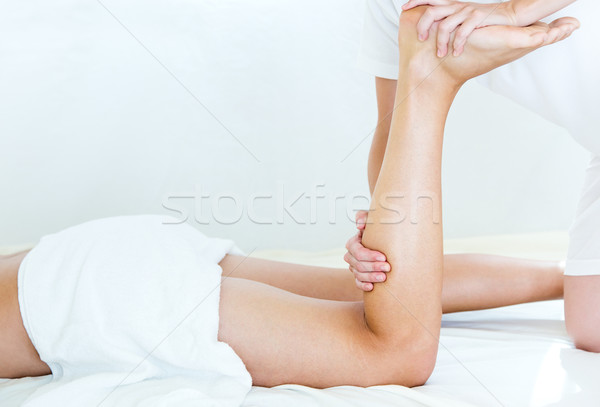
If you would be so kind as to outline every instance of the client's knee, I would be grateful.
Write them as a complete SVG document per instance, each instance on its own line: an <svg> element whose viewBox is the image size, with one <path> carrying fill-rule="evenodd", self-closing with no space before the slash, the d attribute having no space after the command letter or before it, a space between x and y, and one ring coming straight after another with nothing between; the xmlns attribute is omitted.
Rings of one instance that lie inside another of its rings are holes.
<svg viewBox="0 0 600 407"><path fill-rule="evenodd" d="M437 23L432 27L430 35L428 39L424 41L418 40L417 26L421 17L431 8L423 6L401 12L399 23L398 40L400 60L413 65L426 72L430 72L440 62L436 56L436 41Z"/></svg>
<svg viewBox="0 0 600 407"><path fill-rule="evenodd" d="M409 387L421 386L428 380L434 369L437 357L438 343L437 339L430 334L413 336L402 339L397 339L389 341L383 341L380 346L378 362L381 368L377 384L381 385L388 384L394 384Z"/></svg>
<svg viewBox="0 0 600 407"><path fill-rule="evenodd" d="M411 362L413 365L411 378L408 379L407 387L412 387L424 385L432 374L436 363L438 346L436 341L435 345L418 346L411 358Z"/></svg>

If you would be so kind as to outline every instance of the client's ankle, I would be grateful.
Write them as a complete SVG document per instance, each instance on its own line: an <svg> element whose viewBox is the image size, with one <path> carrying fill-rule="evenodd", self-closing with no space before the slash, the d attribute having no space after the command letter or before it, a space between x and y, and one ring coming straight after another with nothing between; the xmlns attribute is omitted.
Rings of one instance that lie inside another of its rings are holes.
<svg viewBox="0 0 600 407"><path fill-rule="evenodd" d="M398 42L400 59L402 64L400 72L413 81L420 83L427 81L438 86L456 90L465 82L447 72L442 65L444 58L438 58L436 54L437 45L434 34L425 41L419 40L417 36L417 23L427 7L422 6L403 12L400 17Z"/></svg>

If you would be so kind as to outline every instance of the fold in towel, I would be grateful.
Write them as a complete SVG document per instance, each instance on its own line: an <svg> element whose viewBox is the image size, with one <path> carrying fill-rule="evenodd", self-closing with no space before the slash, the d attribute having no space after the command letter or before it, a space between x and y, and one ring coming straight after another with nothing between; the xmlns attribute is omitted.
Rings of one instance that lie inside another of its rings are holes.
<svg viewBox="0 0 600 407"><path fill-rule="evenodd" d="M24 406L170 405L239 406L251 387L251 378L242 361L227 344L218 341L220 285L222 270L218 264L227 253L241 254L232 241L207 237L189 225L162 216L135 216L103 219L86 223L43 238L24 260L19 271L19 302L25 327L42 360L50 366L54 379L30 396Z"/></svg>

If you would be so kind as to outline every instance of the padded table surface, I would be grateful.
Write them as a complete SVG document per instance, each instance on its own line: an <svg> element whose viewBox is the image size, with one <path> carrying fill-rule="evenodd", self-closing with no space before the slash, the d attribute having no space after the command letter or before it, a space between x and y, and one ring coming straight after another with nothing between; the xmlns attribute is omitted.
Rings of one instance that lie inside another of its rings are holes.
<svg viewBox="0 0 600 407"><path fill-rule="evenodd" d="M434 373L424 386L410 389L399 386L380 386L365 388L346 386L321 390L295 385L285 385L270 389L254 387L244 402L244 407L366 406L564 406L583 407L600 405L600 387L597 383L600 376L600 355L575 350L565 331L562 301L550 301L506 307L490 310L444 315L438 360ZM445 243L445 252L471 252L501 254L538 259L561 259L565 256L568 239L566 233L556 232L530 235L481 237L477 238L450 240ZM265 251L254 254L259 257L310 264L346 267L342 260L343 249L323 252ZM7 407L20 406L31 393L51 379L47 377L0 381L0 404Z"/></svg>

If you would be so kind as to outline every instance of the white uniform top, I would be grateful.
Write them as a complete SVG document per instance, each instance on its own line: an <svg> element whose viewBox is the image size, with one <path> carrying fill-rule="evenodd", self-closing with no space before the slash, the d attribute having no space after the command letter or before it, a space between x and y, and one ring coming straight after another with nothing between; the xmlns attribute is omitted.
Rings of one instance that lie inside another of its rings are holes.
<svg viewBox="0 0 600 407"><path fill-rule="evenodd" d="M574 139L592 153L592 161L588 169L576 219L571 229L571 240L565 274L574 275L600 274L600 49L594 44L593 39L600 40L600 25L596 22L600 13L599 2L579 0L545 20L548 21L564 16L578 17L582 27L565 41L544 48L478 78L481 83L492 90L507 97L568 130ZM399 17L404 0L367 0L367 8L358 62L360 68L378 77L397 80L399 65L399 57L397 36Z"/></svg>

